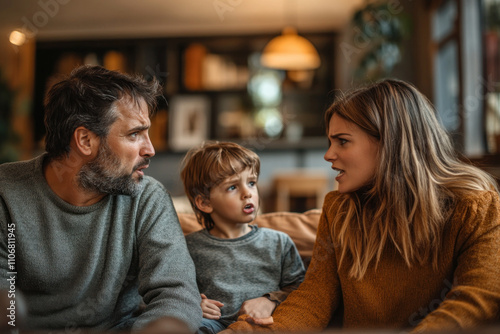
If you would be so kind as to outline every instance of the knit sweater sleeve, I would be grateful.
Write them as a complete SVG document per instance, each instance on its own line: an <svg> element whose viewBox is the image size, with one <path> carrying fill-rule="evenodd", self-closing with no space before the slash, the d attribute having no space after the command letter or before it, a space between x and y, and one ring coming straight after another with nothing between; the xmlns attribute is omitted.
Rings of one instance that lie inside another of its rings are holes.
<svg viewBox="0 0 500 334"><path fill-rule="evenodd" d="M153 320L163 317L173 317L186 323L194 333L201 321L202 315L200 304L200 296L196 284L194 264L188 252L184 236L181 230L179 222L169 194L159 183L156 183L144 191L143 205L139 213L139 221L137 235L137 249L139 261L139 291L146 305L145 309L134 324L134 329L140 329Z"/></svg>
<svg viewBox="0 0 500 334"><path fill-rule="evenodd" d="M325 329L330 321L331 317L341 302L340 282L337 273L337 265L334 246L331 237L329 220L328 216L331 211L332 193L326 196L319 224L311 262L306 273L305 279L298 289L292 292L285 301L278 306L273 314L274 324L266 328L250 324L242 317L228 328L234 331L260 331L264 330L279 331L302 331L306 332Z"/></svg>
<svg viewBox="0 0 500 334"><path fill-rule="evenodd" d="M292 291L296 290L304 279L305 271L302 260L299 253L292 240L289 236L286 236L286 243L285 250L282 261L282 272L280 284L280 290L270 292L264 295L264 296L277 303L278 305L283 302Z"/></svg>
<svg viewBox="0 0 500 334"><path fill-rule="evenodd" d="M453 286L439 306L432 312L427 315L414 330L414 332L455 328L470 328L496 319L500 313L500 205L498 193L491 191L486 191L474 196L468 196L459 202L456 211L455 220L450 227L457 230L456 235L456 245L454 257L457 264L455 268Z"/></svg>

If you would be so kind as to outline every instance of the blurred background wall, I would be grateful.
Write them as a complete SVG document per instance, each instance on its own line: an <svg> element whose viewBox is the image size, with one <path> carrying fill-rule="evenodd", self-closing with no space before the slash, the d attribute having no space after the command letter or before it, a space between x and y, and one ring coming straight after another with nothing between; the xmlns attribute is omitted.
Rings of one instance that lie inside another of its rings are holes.
<svg viewBox="0 0 500 334"><path fill-rule="evenodd" d="M165 91L158 111L152 121L151 136L157 152L148 173L162 181L174 196L184 196L179 177L179 165L187 149L205 140L228 140L237 142L256 151L262 159L261 189L265 212L281 208L300 211L319 206L324 193L335 188L334 174L322 157L328 145L324 135L323 112L339 93L385 77L394 77L414 83L435 105L440 120L452 135L456 148L474 163L497 175L500 167L500 58L499 54L500 0L392 0L388 1L292 0L220 0L156 1L110 0L106 1L44 0L0 1L0 162L28 159L42 153L44 148L43 97L47 88L80 64L98 64L114 70L141 74L148 79L155 77L163 83ZM293 61L287 61L287 55L276 56L278 39L284 45L300 38Z"/></svg>

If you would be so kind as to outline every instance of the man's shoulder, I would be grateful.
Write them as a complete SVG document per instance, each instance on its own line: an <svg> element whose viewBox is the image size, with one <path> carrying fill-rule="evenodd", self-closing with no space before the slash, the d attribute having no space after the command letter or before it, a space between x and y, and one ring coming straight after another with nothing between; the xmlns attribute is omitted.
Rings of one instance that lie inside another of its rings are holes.
<svg viewBox="0 0 500 334"><path fill-rule="evenodd" d="M142 210L149 210L153 209L164 210L166 209L170 211L173 207L173 205L170 194L161 182L149 176L144 176L141 182L141 186L139 191L132 195L113 195L118 199L119 203L125 203L126 206L131 205L137 205Z"/></svg>
<svg viewBox="0 0 500 334"><path fill-rule="evenodd" d="M145 174L142 181L143 185L142 189L140 192L141 196L148 195L152 195L156 194L159 195L163 195L168 194L167 190L161 182L150 176L146 175Z"/></svg>
<svg viewBox="0 0 500 334"><path fill-rule="evenodd" d="M19 161L15 162L9 162L0 164L0 182L16 182L20 180L26 179L32 176L36 170L37 166L37 162L43 157L37 157L30 160Z"/></svg>
<svg viewBox="0 0 500 334"><path fill-rule="evenodd" d="M144 183L150 186L158 187L162 187L163 189L163 184L159 181L153 177L148 175L144 175L143 180Z"/></svg>

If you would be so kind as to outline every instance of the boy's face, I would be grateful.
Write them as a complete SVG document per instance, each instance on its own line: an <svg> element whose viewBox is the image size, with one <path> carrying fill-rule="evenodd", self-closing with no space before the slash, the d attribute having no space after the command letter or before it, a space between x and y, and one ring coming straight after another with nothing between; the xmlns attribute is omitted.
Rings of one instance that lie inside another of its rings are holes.
<svg viewBox="0 0 500 334"><path fill-rule="evenodd" d="M221 183L210 190L210 199L204 211L210 214L216 226L231 226L251 223L256 217L259 205L259 196L257 186L257 175L253 174L250 168L246 168L241 172L227 178Z"/></svg>

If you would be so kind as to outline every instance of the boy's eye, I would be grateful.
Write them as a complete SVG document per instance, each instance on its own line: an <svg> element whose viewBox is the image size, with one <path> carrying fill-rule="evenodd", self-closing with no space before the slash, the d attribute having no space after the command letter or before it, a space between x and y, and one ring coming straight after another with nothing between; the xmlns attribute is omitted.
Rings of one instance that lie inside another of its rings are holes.
<svg viewBox="0 0 500 334"><path fill-rule="evenodd" d="M250 186L255 186L257 182L255 181L251 181L249 182Z"/></svg>
<svg viewBox="0 0 500 334"><path fill-rule="evenodd" d="M229 185L228 190L233 190L237 188L233 185L231 186L230 187Z"/></svg>

